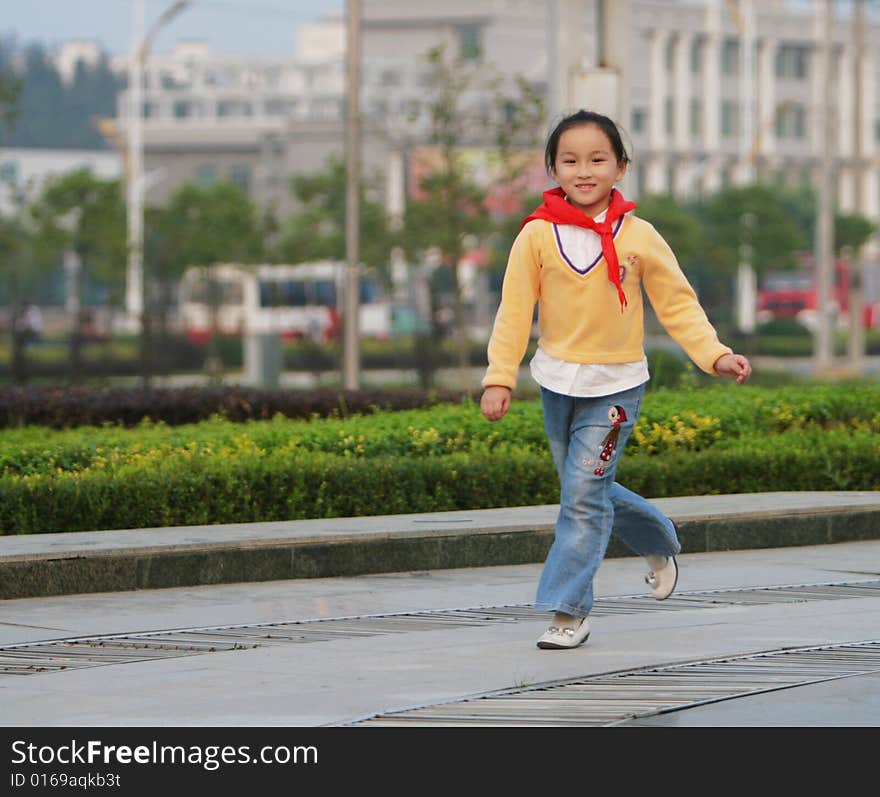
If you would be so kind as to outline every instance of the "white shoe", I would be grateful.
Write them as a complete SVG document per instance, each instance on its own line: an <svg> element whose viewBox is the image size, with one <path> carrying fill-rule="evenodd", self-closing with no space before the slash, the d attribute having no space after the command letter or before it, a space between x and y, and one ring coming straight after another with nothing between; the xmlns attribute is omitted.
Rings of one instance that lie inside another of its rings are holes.
<svg viewBox="0 0 880 797"><path fill-rule="evenodd" d="M588 639L590 631L590 626L587 618L583 618L581 624L576 628L552 626L537 640L537 647L543 649L564 649L577 647Z"/></svg>
<svg viewBox="0 0 880 797"><path fill-rule="evenodd" d="M649 557L649 566L654 568L645 577L645 581L649 585L653 597L659 600L665 600L672 594L677 584L678 574L678 569L675 557L667 557L664 565L656 567L654 562L650 561L656 559L656 557Z"/></svg>

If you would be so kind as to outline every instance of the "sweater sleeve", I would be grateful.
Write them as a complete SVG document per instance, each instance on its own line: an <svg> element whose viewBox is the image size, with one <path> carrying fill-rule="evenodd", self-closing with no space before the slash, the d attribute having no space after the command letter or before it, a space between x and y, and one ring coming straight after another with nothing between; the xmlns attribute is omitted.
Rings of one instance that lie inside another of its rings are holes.
<svg viewBox="0 0 880 797"><path fill-rule="evenodd" d="M529 341L535 304L538 299L540 290L539 285L540 258L538 242L543 222L534 220L524 226L512 245L503 281L501 299L488 345L488 367L482 382L483 387L496 386L516 387L519 366L525 354Z"/></svg>
<svg viewBox="0 0 880 797"><path fill-rule="evenodd" d="M674 254L668 244L654 228L649 225L650 242L642 279L647 295L661 323L672 338L679 344L698 367L706 373L718 376L713 365L720 356L733 352L731 348L721 343L693 289L680 267Z"/></svg>

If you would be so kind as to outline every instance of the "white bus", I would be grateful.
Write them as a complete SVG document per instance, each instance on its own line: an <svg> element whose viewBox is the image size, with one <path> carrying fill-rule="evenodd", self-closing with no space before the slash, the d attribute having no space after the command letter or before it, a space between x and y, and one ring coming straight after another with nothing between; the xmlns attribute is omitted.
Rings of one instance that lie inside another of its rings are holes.
<svg viewBox="0 0 880 797"><path fill-rule="evenodd" d="M192 340L204 342L215 328L222 334L279 334L285 338L307 338L317 341L331 340L341 334L347 266L345 262L326 260L293 265L252 265L225 263L187 269L180 283L179 306L185 333ZM363 270L360 278L359 321L360 336L386 338L391 334L392 307L380 289L378 279L368 270Z"/></svg>

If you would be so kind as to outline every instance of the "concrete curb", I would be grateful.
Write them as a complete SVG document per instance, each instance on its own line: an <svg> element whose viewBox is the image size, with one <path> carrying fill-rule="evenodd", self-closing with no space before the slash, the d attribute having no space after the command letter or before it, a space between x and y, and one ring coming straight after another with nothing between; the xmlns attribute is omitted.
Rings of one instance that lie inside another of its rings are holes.
<svg viewBox="0 0 880 797"><path fill-rule="evenodd" d="M542 563L551 544L557 505L462 512L208 526L0 537L0 598L6 599L273 580L352 576L374 573L536 563ZM654 503L677 523L684 553L828 544L880 538L880 492L776 493L658 499ZM632 552L614 537L608 549L608 557L632 556Z"/></svg>

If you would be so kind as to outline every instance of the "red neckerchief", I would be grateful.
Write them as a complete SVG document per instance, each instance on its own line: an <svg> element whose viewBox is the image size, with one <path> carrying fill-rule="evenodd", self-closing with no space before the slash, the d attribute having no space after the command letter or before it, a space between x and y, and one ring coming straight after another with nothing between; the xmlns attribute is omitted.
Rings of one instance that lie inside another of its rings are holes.
<svg viewBox="0 0 880 797"><path fill-rule="evenodd" d="M558 224L569 224L591 229L600 235L603 256L606 261L609 280L616 286L622 310L628 302L621 286L620 267L613 241L613 227L615 222L626 213L636 208L636 204L623 198L622 194L616 189L612 189L609 206L604 221L598 222L567 201L561 187L543 192L543 203L524 219L521 228L532 219L542 219Z"/></svg>

